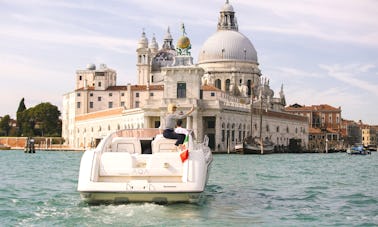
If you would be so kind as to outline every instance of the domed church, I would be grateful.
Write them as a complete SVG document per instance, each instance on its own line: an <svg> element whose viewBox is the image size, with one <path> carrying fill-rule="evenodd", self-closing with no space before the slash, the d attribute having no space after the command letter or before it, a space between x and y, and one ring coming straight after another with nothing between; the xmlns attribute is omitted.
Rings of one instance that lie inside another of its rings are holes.
<svg viewBox="0 0 378 227"><path fill-rule="evenodd" d="M76 83L75 90L63 95L62 133L67 145L73 148L86 148L96 146L99 140L111 132L122 129L153 128L165 128L164 118L167 107L171 102L177 105L179 110L186 112L194 105L196 110L184 120L185 127L193 130L199 143L206 134L209 138L209 145L214 152L233 151L235 145L249 135L260 135L274 142L276 151L280 151L289 145L289 139L300 140L305 149L308 143L308 118L283 112L286 102L282 85L277 98L269 85L269 79L261 75L256 49L248 38L239 31L237 20L233 6L227 0L221 9L215 33L208 38L199 50L198 62L194 64L191 51L192 46L184 24L181 27L182 35L177 39L176 48L169 27L166 32L161 49L154 35L150 43L144 30L137 45L137 72L138 84L116 85L117 72L103 64L98 67L90 63L86 69L76 71Z"/></svg>

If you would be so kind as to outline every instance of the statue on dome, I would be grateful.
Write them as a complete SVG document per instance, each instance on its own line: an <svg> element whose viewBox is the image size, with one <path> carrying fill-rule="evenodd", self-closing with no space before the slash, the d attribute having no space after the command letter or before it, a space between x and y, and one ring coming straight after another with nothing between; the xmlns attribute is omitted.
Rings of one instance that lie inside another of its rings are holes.
<svg viewBox="0 0 378 227"><path fill-rule="evenodd" d="M190 51L191 47L190 39L186 36L185 26L182 22L181 31L182 29L182 36L178 39L177 43L177 47L176 50L178 55L181 56L189 56L191 55Z"/></svg>

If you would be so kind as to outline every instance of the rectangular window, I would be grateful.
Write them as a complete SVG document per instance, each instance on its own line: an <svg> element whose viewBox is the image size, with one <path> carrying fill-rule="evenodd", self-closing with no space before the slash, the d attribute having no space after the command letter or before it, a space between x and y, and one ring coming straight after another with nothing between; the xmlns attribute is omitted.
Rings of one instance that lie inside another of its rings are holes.
<svg viewBox="0 0 378 227"><path fill-rule="evenodd" d="M90 97L93 97L93 93L90 93Z"/></svg>
<svg viewBox="0 0 378 227"><path fill-rule="evenodd" d="M98 98L98 101L102 101L100 100L102 99L100 95Z"/></svg>
<svg viewBox="0 0 378 227"><path fill-rule="evenodd" d="M125 102L123 100L120 105L122 107L126 106L125 105Z"/></svg>
<svg viewBox="0 0 378 227"><path fill-rule="evenodd" d="M177 85L177 98L186 98L186 83L179 82Z"/></svg>
<svg viewBox="0 0 378 227"><path fill-rule="evenodd" d="M208 121L207 124L207 128L215 128L215 121Z"/></svg>
<svg viewBox="0 0 378 227"><path fill-rule="evenodd" d="M135 97L139 97L139 93L137 93L139 92L135 93Z"/></svg>
<svg viewBox="0 0 378 227"><path fill-rule="evenodd" d="M101 87L101 82L98 82L98 87Z"/></svg>
<svg viewBox="0 0 378 227"><path fill-rule="evenodd" d="M151 92L150 95L152 98L154 95L154 93Z"/></svg>
<svg viewBox="0 0 378 227"><path fill-rule="evenodd" d="M77 97L80 97L81 95L81 93L77 93Z"/></svg>
<svg viewBox="0 0 378 227"><path fill-rule="evenodd" d="M80 74L79 79L80 80L82 80L82 76Z"/></svg>
<svg viewBox="0 0 378 227"><path fill-rule="evenodd" d="M112 93L109 93L109 96L112 97Z"/></svg>
<svg viewBox="0 0 378 227"><path fill-rule="evenodd" d="M93 102L90 102L89 105L90 108L93 108Z"/></svg>
<svg viewBox="0 0 378 227"><path fill-rule="evenodd" d="M108 102L108 108L113 108L113 102Z"/></svg>
<svg viewBox="0 0 378 227"><path fill-rule="evenodd" d="M80 109L81 105L81 103L79 102L77 102L77 108Z"/></svg>
<svg viewBox="0 0 378 227"><path fill-rule="evenodd" d="M123 91L121 94L122 98L124 95Z"/></svg>
<svg viewBox="0 0 378 227"><path fill-rule="evenodd" d="M135 108L139 108L140 103L141 102L137 101L135 103Z"/></svg>
<svg viewBox="0 0 378 227"><path fill-rule="evenodd" d="M213 92L211 92L211 97L214 97L215 95L215 93Z"/></svg>

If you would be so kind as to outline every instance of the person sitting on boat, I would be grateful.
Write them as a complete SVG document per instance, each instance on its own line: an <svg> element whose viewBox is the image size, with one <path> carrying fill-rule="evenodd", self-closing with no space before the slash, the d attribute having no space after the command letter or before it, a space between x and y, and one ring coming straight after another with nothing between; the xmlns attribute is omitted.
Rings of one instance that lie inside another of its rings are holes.
<svg viewBox="0 0 378 227"><path fill-rule="evenodd" d="M176 123L175 133L176 132L178 134L183 134L188 135L188 131L187 129L182 127L183 122L182 119L178 119Z"/></svg>
<svg viewBox="0 0 378 227"><path fill-rule="evenodd" d="M184 142L186 134L177 133L174 131L175 125L176 127L176 122L178 119L182 119L190 115L194 110L194 105L187 113L183 114L176 112L177 108L178 107L174 104L169 104L167 110L168 112L165 118L166 127L165 128L163 132L163 136L166 138L173 139L177 139L176 143L175 144L177 147Z"/></svg>

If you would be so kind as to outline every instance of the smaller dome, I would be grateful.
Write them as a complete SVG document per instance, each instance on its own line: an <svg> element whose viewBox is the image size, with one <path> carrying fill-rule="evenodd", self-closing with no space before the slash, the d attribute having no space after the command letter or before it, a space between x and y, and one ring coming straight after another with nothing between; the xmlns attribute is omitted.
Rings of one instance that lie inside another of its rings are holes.
<svg viewBox="0 0 378 227"><path fill-rule="evenodd" d="M234 12L234 10L232 6L232 5L229 4L229 1L226 1L226 2L223 7L222 6L221 12Z"/></svg>
<svg viewBox="0 0 378 227"><path fill-rule="evenodd" d="M153 37L150 44L149 45L150 50L151 49L155 49L158 50L158 44L154 35Z"/></svg>
<svg viewBox="0 0 378 227"><path fill-rule="evenodd" d="M185 36L182 36L178 39L177 46L178 47L182 49L187 49L190 45L190 40L189 38Z"/></svg>
<svg viewBox="0 0 378 227"><path fill-rule="evenodd" d="M88 63L90 64L87 64L86 69L89 70L96 70L96 65L92 63Z"/></svg>
<svg viewBox="0 0 378 227"><path fill-rule="evenodd" d="M148 39L147 39L144 31L143 30L142 36L139 41L138 44L138 48L147 48L148 46Z"/></svg>
<svg viewBox="0 0 378 227"><path fill-rule="evenodd" d="M167 31L164 37L164 40L173 40L172 36L170 32L170 28L168 27Z"/></svg>

